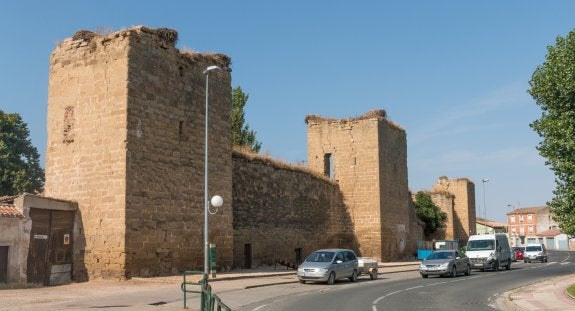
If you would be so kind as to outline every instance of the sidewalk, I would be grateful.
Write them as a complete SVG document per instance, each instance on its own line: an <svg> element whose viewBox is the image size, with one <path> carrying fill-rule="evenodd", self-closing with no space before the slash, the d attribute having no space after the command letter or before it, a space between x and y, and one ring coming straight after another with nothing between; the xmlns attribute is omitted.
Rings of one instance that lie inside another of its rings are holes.
<svg viewBox="0 0 575 311"><path fill-rule="evenodd" d="M501 295L496 304L499 310L527 311L534 310L575 310L575 299L569 296L566 290L570 285L575 284L575 274L553 278L540 282L521 287Z"/></svg>

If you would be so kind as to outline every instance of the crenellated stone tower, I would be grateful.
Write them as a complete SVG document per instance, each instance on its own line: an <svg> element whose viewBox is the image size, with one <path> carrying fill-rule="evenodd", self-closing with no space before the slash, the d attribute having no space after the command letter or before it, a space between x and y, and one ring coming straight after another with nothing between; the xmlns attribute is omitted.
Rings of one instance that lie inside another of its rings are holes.
<svg viewBox="0 0 575 311"><path fill-rule="evenodd" d="M404 130L386 118L386 113L382 109L366 113L358 118L346 119L331 119L313 115L305 117L308 128L308 165L310 169L325 174L339 185L352 220L361 255L374 257L386 261L405 258L411 250L407 245L410 241L411 224L409 210L410 195L408 187L406 134Z"/></svg>
<svg viewBox="0 0 575 311"><path fill-rule="evenodd" d="M175 46L177 32L167 29L151 29L140 26L107 35L100 35L83 30L60 43L51 56L48 107L48 140L46 156L46 196L77 201L79 208L79 224L74 235L74 279L79 280L95 277L123 277L168 275L184 270L201 268L203 264L204 160L205 77L203 73L207 66L217 65L225 70L210 73L209 153L210 197L216 193L224 197L224 205L216 215L210 216L210 241L216 244L218 266L231 266L233 245L231 200L232 174L230 131L231 92L230 59L225 55L181 52Z"/></svg>

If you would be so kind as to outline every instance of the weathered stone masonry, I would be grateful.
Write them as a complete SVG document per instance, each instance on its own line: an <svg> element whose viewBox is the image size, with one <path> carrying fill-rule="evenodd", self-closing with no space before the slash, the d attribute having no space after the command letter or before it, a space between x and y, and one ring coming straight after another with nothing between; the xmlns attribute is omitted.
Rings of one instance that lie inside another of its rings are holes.
<svg viewBox="0 0 575 311"><path fill-rule="evenodd" d="M182 53L174 47L175 41L163 31L137 27L106 36L99 36L89 32L79 32L76 36L61 43L51 55L50 81L48 105L48 141L46 165L46 195L77 201L82 221L76 241L86 246L75 254L75 278L98 277L123 277L173 274L186 269L201 267L203 261L203 218L204 82L203 70L210 65L219 65L225 71L210 74L210 155L210 194L220 194L226 202L231 202L231 172L232 168L230 139L231 81L228 57L221 55ZM228 207L210 218L211 240L219 246L217 256L222 266L232 265L232 212Z"/></svg>
<svg viewBox="0 0 575 311"><path fill-rule="evenodd" d="M412 251L408 245L411 239L410 202L407 173L407 151L405 131L386 118L385 110L376 110L354 119L330 119L317 116L309 116L305 119L308 126L308 165L311 170L328 175L337 182L344 197L344 203L349 209L361 255L378 258L386 261L406 258Z"/></svg>
<svg viewBox="0 0 575 311"><path fill-rule="evenodd" d="M209 182L210 196L218 194L224 198L224 204L215 215L209 216L210 242L216 244L217 266L221 269L271 264L277 259L294 262L304 259L309 252L319 247L345 247L384 261L412 258L416 241L422 238L421 222L417 220L408 186L406 132L387 118L383 110L373 111L352 119L330 119L318 116L305 117L308 128L308 168L284 164L267 158L232 150L230 137L231 86L230 59L222 54L183 53L175 48L176 33L170 30L137 27L105 36L83 31L59 44L51 56L48 108L48 143L46 155L46 196L78 202L78 222L74 234L74 280L83 280L95 277L123 278L177 274L184 270L202 270L203 262L205 76L202 71L211 65L218 65L225 70L210 73L209 134ZM445 208L451 208L454 230L445 229L456 237L464 236L475 219L473 184L453 182L449 187L434 190L453 194L456 198L445 197Z"/></svg>
<svg viewBox="0 0 575 311"><path fill-rule="evenodd" d="M305 168L286 164L261 156L234 151L233 157L234 169L233 181L234 239L234 267L252 267L264 264L273 264L275 259L296 263L304 258L312 251L318 248L331 248L336 247L356 249L357 245L354 235L353 224L347 209L343 204L342 195L337 185L321 175L312 172ZM253 258L251 265L245 261L249 257ZM245 254L251 250L252 254Z"/></svg>

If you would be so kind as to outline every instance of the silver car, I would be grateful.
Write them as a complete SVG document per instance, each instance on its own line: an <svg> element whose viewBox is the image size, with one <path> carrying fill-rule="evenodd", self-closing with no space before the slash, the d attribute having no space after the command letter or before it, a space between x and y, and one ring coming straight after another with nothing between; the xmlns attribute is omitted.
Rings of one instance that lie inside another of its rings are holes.
<svg viewBox="0 0 575 311"><path fill-rule="evenodd" d="M423 278L428 278L429 275L434 275L455 277L458 273L463 273L470 276L471 270L470 262L469 258L459 251L455 250L438 250L433 252L427 257L423 261L420 265L419 271Z"/></svg>
<svg viewBox="0 0 575 311"><path fill-rule="evenodd" d="M354 283L357 280L359 268L358 267L358 260L355 253L351 250L347 249L323 249L312 252L298 268L297 275L300 283L305 283L306 281L323 282L327 282L327 284L332 285L338 279L347 278Z"/></svg>

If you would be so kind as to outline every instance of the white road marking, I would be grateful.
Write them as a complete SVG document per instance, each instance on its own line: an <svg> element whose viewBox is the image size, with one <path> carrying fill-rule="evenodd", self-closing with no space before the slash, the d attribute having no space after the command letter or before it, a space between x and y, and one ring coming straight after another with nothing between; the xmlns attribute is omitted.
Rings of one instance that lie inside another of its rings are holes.
<svg viewBox="0 0 575 311"><path fill-rule="evenodd" d="M487 277L494 275L503 274L522 270L510 270L508 271L502 271L494 272L486 274L479 275L475 275L468 277L453 280L449 281L439 282L426 285L412 287L390 293L387 294L378 298L372 302L372 311L378 311L377 304L382 300L388 297L398 293L415 289L425 287L429 287L443 284L456 282L468 280L476 278ZM533 269L545 267L545 265L541 266L535 266L524 269ZM498 295L496 294L493 296L488 298L488 302L493 297Z"/></svg>
<svg viewBox="0 0 575 311"><path fill-rule="evenodd" d="M253 311L257 311L267 306L267 304L266 304L264 305L263 305L253 309Z"/></svg>

